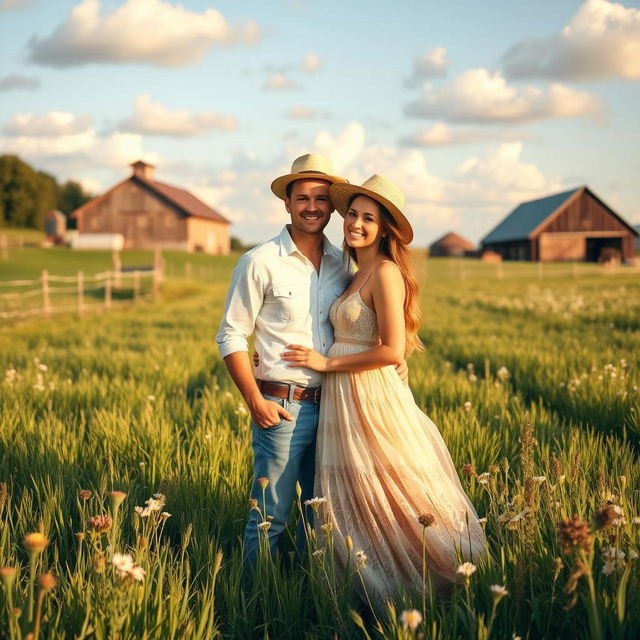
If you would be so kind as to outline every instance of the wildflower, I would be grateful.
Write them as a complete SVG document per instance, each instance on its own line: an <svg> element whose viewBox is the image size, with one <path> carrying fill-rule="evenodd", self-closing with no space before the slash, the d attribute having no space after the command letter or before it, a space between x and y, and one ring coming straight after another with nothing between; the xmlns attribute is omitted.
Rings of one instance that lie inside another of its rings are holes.
<svg viewBox="0 0 640 640"><path fill-rule="evenodd" d="M246 415L248 412L245 406L243 405L238 405L237 409L236 410L236 414L242 415Z"/></svg>
<svg viewBox="0 0 640 640"><path fill-rule="evenodd" d="M89 490L81 490L79 493L80 498L83 500L87 500L92 497L92 492Z"/></svg>
<svg viewBox="0 0 640 640"><path fill-rule="evenodd" d="M265 531L265 532L269 530L271 526L271 522L267 520L261 522L257 524L258 529Z"/></svg>
<svg viewBox="0 0 640 640"><path fill-rule="evenodd" d="M477 377L474 373L470 373L468 377L469 381L474 382L476 382L478 378Z"/></svg>
<svg viewBox="0 0 640 640"><path fill-rule="evenodd" d="M616 568L616 564L615 561L607 560L604 564L601 571L603 575L609 575L615 572Z"/></svg>
<svg viewBox="0 0 640 640"><path fill-rule="evenodd" d="M426 528L432 526L435 522L435 516L430 513L425 513L418 516L418 521L422 526Z"/></svg>
<svg viewBox="0 0 640 640"><path fill-rule="evenodd" d="M637 551L634 549L629 549L628 555L630 560L634 560L638 559L639 556Z"/></svg>
<svg viewBox="0 0 640 640"><path fill-rule="evenodd" d="M83 542L85 537L85 533L83 532L76 532L74 535L79 543Z"/></svg>
<svg viewBox="0 0 640 640"><path fill-rule="evenodd" d="M488 472L483 472L483 473L477 476L477 480L480 484L487 485L489 484L490 480L490 473Z"/></svg>
<svg viewBox="0 0 640 640"><path fill-rule="evenodd" d="M624 515L621 507L617 505L608 505L597 511L593 517L593 522L595 530L604 529L615 524L618 519Z"/></svg>
<svg viewBox="0 0 640 640"><path fill-rule="evenodd" d="M212 436L211 433L206 433L204 436L204 437L206 440L210 440Z"/></svg>
<svg viewBox="0 0 640 640"><path fill-rule="evenodd" d="M465 475L469 476L473 476L477 475L476 472L475 466L471 463L467 463L463 466L462 470Z"/></svg>
<svg viewBox="0 0 640 640"><path fill-rule="evenodd" d="M504 587L506 586L500 585L495 584L490 587L493 596L497 601L509 594L509 591Z"/></svg>
<svg viewBox="0 0 640 640"><path fill-rule="evenodd" d="M487 522L487 518L485 517L481 517L483 518L478 518L477 522L482 526L485 526Z"/></svg>
<svg viewBox="0 0 640 640"><path fill-rule="evenodd" d="M145 507L135 506L134 511L141 517L149 517L153 512L157 512L161 511L165 505L165 498L164 494L160 493L155 493L152 497L145 501Z"/></svg>
<svg viewBox="0 0 640 640"><path fill-rule="evenodd" d="M546 476L534 476L529 479L535 484L542 485L546 480Z"/></svg>
<svg viewBox="0 0 640 640"><path fill-rule="evenodd" d="M325 533L327 533L331 531L332 529L332 524L331 522L327 522L322 525L321 526L321 530Z"/></svg>
<svg viewBox="0 0 640 640"><path fill-rule="evenodd" d="M470 411L472 407L472 405L470 401L466 401L463 406L466 411Z"/></svg>
<svg viewBox="0 0 640 640"><path fill-rule="evenodd" d="M44 534L37 532L39 533L30 533L26 535L23 541L24 546L29 553L40 553L45 549L49 542L47 538Z"/></svg>
<svg viewBox="0 0 640 640"><path fill-rule="evenodd" d="M505 366L501 366L496 373L496 376L501 380L505 380L509 378L510 374L508 370Z"/></svg>
<svg viewBox="0 0 640 640"><path fill-rule="evenodd" d="M473 563L469 562L465 562L457 567L456 573L462 575L466 578L469 578L472 574L476 572L477 568Z"/></svg>
<svg viewBox="0 0 640 640"><path fill-rule="evenodd" d="M109 496L116 510L124 500L127 494L121 491L109 491Z"/></svg>
<svg viewBox="0 0 640 640"><path fill-rule="evenodd" d="M112 564L119 578L124 582L140 582L144 579L145 571L142 567L134 565L132 556L128 554L123 554L115 553L112 559Z"/></svg>
<svg viewBox="0 0 640 640"><path fill-rule="evenodd" d="M96 533L104 533L108 532L111 528L113 523L111 518L107 515L98 515L90 518L88 522L93 529Z"/></svg>
<svg viewBox="0 0 640 640"><path fill-rule="evenodd" d="M581 548L586 552L590 551L591 545L591 535L588 524L579 518L575 513L571 519L562 519L558 525L558 539L564 553L568 555L573 549Z"/></svg>
<svg viewBox="0 0 640 640"><path fill-rule="evenodd" d="M147 400L150 402L154 402L156 399L155 395L151 394L147 395Z"/></svg>
<svg viewBox="0 0 640 640"><path fill-rule="evenodd" d="M15 579L16 571L15 567L10 567L8 566L0 568L0 579L4 584L6 589L9 590Z"/></svg>
<svg viewBox="0 0 640 640"><path fill-rule="evenodd" d="M327 497L315 497L305 501L304 504L306 506L311 506L314 511L317 512L321 504L327 503Z"/></svg>
<svg viewBox="0 0 640 640"><path fill-rule="evenodd" d="M250 509L257 509L258 507L258 502L256 499L252 498L250 498L248 502L249 502Z"/></svg>
<svg viewBox="0 0 640 640"><path fill-rule="evenodd" d="M316 549L312 554L313 557L321 557L324 555L325 551L324 547L319 549Z"/></svg>
<svg viewBox="0 0 640 640"><path fill-rule="evenodd" d="M500 469L499 465L495 464L493 464L489 466L489 472L494 474L499 472L500 470Z"/></svg>
<svg viewBox="0 0 640 640"><path fill-rule="evenodd" d="M160 518L163 520L167 520L170 516L171 518L171 514L165 511L160 514Z"/></svg>
<svg viewBox="0 0 640 640"><path fill-rule="evenodd" d="M402 624L404 629L410 629L411 631L415 631L422 621L423 617L419 611L415 609L405 610L401 613L400 617L400 621Z"/></svg>
<svg viewBox="0 0 640 640"><path fill-rule="evenodd" d="M345 539L345 543L348 551L351 552L353 548L353 543L352 539L350 535L347 535Z"/></svg>
<svg viewBox="0 0 640 640"><path fill-rule="evenodd" d="M38 369L43 372L46 372L48 368L46 364L42 363L39 363L38 365Z"/></svg>
<svg viewBox="0 0 640 640"><path fill-rule="evenodd" d="M359 568L366 568L366 565L367 557L363 550L357 550L354 555L356 559L359 563Z"/></svg>
<svg viewBox="0 0 640 640"><path fill-rule="evenodd" d="M260 486L264 491L269 484L269 478L265 477L259 477L257 480Z"/></svg>
<svg viewBox="0 0 640 640"><path fill-rule="evenodd" d="M57 581L55 577L50 573L46 573L39 576L38 581L39 588L44 592L49 591L57 586Z"/></svg>

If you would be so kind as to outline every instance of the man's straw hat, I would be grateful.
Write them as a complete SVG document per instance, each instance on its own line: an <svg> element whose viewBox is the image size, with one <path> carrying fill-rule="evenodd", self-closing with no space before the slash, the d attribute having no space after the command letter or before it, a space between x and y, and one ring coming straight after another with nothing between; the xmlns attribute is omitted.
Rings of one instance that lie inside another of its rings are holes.
<svg viewBox="0 0 640 640"><path fill-rule="evenodd" d="M401 210L404 206L405 198L400 188L387 178L375 173L360 186L349 184L333 184L330 188L330 197L335 208L344 218L355 195L367 196L386 207L393 219L400 238L407 244L413 240L413 230L409 222Z"/></svg>
<svg viewBox="0 0 640 640"><path fill-rule="evenodd" d="M328 181L332 183L345 183L348 181L344 178L332 175L333 171L330 161L324 156L317 154L305 154L294 161L291 168L291 173L277 178L272 182L271 187L272 192L279 198L285 200L287 187L291 182L301 179L320 179Z"/></svg>

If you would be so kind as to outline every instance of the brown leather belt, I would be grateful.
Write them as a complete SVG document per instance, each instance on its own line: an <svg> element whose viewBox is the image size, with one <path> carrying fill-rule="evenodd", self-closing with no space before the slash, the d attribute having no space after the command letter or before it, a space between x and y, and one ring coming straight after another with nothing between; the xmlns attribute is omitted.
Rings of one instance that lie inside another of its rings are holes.
<svg viewBox="0 0 640 640"><path fill-rule="evenodd" d="M265 394L280 398L285 398L290 401L311 401L317 404L320 403L321 387L316 387L312 388L293 385L285 383L276 383L258 379L257 382L260 391Z"/></svg>

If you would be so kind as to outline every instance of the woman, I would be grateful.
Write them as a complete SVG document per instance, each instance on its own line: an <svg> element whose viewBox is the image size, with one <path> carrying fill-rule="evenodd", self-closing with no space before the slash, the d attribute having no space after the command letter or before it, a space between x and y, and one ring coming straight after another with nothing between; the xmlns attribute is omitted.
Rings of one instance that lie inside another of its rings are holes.
<svg viewBox="0 0 640 640"><path fill-rule="evenodd" d="M456 569L464 559L477 559L484 553L484 534L473 507L462 488L449 453L436 426L416 405L411 392L402 382L393 367L412 351L423 348L418 338L419 314L416 279L411 266L409 245L414 235L410 224L402 212L405 197L394 183L376 174L361 185L337 184L331 186L332 203L344 218L345 250L359 266L353 281L330 310L336 339L327 357L301 345L289 345L283 357L296 367L307 367L324 373L316 456L316 494L328 498L328 514L335 537L352 537L355 550L363 549L368 567L361 572L367 595L377 609L401 590L422 590L423 525L425 537L426 560L431 587L439 588L456 580ZM348 551L343 544L334 545L340 564L346 564Z"/></svg>

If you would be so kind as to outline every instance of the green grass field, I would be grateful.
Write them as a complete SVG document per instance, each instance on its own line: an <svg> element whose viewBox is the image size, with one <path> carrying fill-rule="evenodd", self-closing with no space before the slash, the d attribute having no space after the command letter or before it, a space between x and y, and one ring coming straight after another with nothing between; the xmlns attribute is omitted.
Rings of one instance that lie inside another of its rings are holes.
<svg viewBox="0 0 640 640"><path fill-rule="evenodd" d="M424 352L410 358L410 383L418 402L440 427L471 498L486 522L488 558L469 579L443 598L412 594L395 604L395 613L376 622L360 605L349 587L361 571L355 562L347 576L336 577L330 551L306 558L303 568L290 561L291 541L285 539L281 556L274 562L264 556L252 583L242 587L240 539L246 517L251 461L249 419L216 351L214 339L234 258L175 255L166 255L170 272L160 301L78 318L69 314L5 325L0 331L0 483L0 611L0 638L24 638L37 626L41 638L365 638L546 638L636 638L640 636L640 483L640 274L622 269L612 274L594 265L556 265L504 264L502 270L473 261L421 260ZM36 276L43 267L60 274L109 268L109 255L84 256L61 250L24 249L0 265L0 279ZM167 499L146 517L133 511L158 492ZM416 608L425 618L415 630L402 624L401 612ZM32 532L43 532L49 543L41 553L31 537L29 553L23 539ZM589 525L566 526L559 541L557 524L575 513ZM146 574L140 575L113 553L126 553ZM181 278L187 260L193 261L194 281ZM490 585L505 585L508 595L491 592ZM462 473L466 463L474 464L476 475ZM602 529L590 522L599 510ZM150 256L136 255L131 261L150 261ZM94 518L109 514L112 524ZM54 574L55 587L42 574Z"/></svg>

